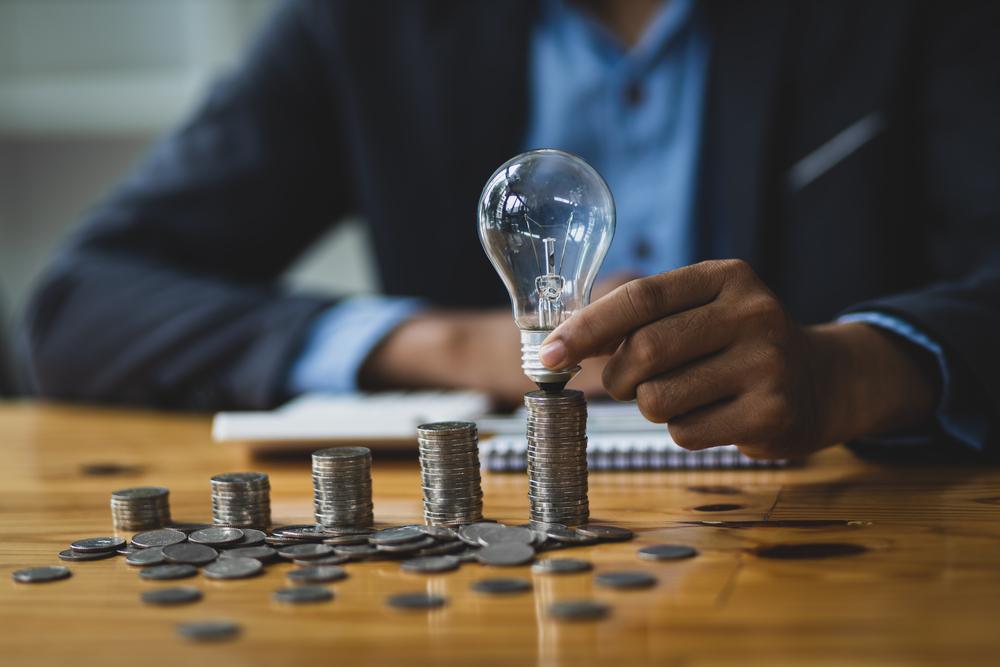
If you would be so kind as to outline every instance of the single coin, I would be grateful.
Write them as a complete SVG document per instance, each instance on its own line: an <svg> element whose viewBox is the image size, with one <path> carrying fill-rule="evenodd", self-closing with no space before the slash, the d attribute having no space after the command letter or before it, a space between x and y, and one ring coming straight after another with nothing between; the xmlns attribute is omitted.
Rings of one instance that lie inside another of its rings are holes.
<svg viewBox="0 0 1000 667"><path fill-rule="evenodd" d="M241 528L244 534L242 538L236 542L224 545L218 545L222 548L228 549L250 547L261 545L265 544L266 537L266 533L260 530L251 528Z"/></svg>
<svg viewBox="0 0 1000 667"><path fill-rule="evenodd" d="M605 603L594 600L565 600L553 603L549 607L549 615L560 620L575 621L590 621L604 619L610 612L610 606Z"/></svg>
<svg viewBox="0 0 1000 667"><path fill-rule="evenodd" d="M329 535L324 534L323 528L315 524L296 524L276 528L272 530L272 537L283 538L289 538L304 541L314 541L319 542Z"/></svg>
<svg viewBox="0 0 1000 667"><path fill-rule="evenodd" d="M324 602L333 599L334 595L330 589L320 586L297 586L280 589L273 594L274 600L284 603L295 604L303 604Z"/></svg>
<svg viewBox="0 0 1000 667"><path fill-rule="evenodd" d="M70 546L71 549L78 552L87 553L112 551L113 552L126 544L126 540L120 537L114 536L86 538L74 541Z"/></svg>
<svg viewBox="0 0 1000 667"><path fill-rule="evenodd" d="M479 531L478 539L480 543L485 546L504 543L518 543L530 545L534 543L536 538L534 532L529 528L514 526L507 526L499 524L494 524L493 528L485 527Z"/></svg>
<svg viewBox="0 0 1000 667"><path fill-rule="evenodd" d="M182 523L171 523L167 528L180 531L186 534L189 534L198 530L214 527L212 524L198 523L184 522Z"/></svg>
<svg viewBox="0 0 1000 667"><path fill-rule="evenodd" d="M214 527L198 530L193 532L188 536L188 540L194 543L212 546L233 544L242 540L244 536L244 531L238 528L220 527Z"/></svg>
<svg viewBox="0 0 1000 667"><path fill-rule="evenodd" d="M278 552L271 547L262 544L257 546L241 547L220 551L219 559L242 558L252 558L264 563L273 561L277 558Z"/></svg>
<svg viewBox="0 0 1000 667"><path fill-rule="evenodd" d="M594 582L601 586L619 589L637 589L648 588L656 585L658 581L654 575L641 571L613 571L595 574Z"/></svg>
<svg viewBox="0 0 1000 667"><path fill-rule="evenodd" d="M537 562L532 565L532 572L538 574L571 574L585 572L592 570L593 566L590 562L585 560L572 558L549 558Z"/></svg>
<svg viewBox="0 0 1000 667"><path fill-rule="evenodd" d="M62 566L42 566L17 570L12 573L13 580L20 583L41 583L55 581L70 577L73 574L69 568Z"/></svg>
<svg viewBox="0 0 1000 667"><path fill-rule="evenodd" d="M698 555L698 551L694 548L686 545L666 544L660 544L643 547L636 552L640 558L651 560L676 560L690 558Z"/></svg>
<svg viewBox="0 0 1000 667"><path fill-rule="evenodd" d="M106 551L84 552L78 551L71 549L60 551L58 555L61 560L72 561L87 561L100 560L114 557L118 555L117 550Z"/></svg>
<svg viewBox="0 0 1000 667"><path fill-rule="evenodd" d="M325 544L307 543L306 544L288 545L278 549L278 555L284 558L293 559L309 560L334 554L334 547Z"/></svg>
<svg viewBox="0 0 1000 667"><path fill-rule="evenodd" d="M167 606L191 603L196 602L202 599L202 593L197 589L190 587L171 587L167 588L161 588L145 591L141 595L141 600L146 603L156 605Z"/></svg>
<svg viewBox="0 0 1000 667"><path fill-rule="evenodd" d="M287 572L287 577L295 583L306 584L312 584L327 583L341 580L347 577L347 572L342 568L335 565L311 565Z"/></svg>
<svg viewBox="0 0 1000 667"><path fill-rule="evenodd" d="M455 570L460 566L460 562L456 557L448 555L438 555L436 556L426 556L409 559L401 563L401 569L408 572L427 574L441 573Z"/></svg>
<svg viewBox="0 0 1000 667"><path fill-rule="evenodd" d="M585 524L576 528L577 532L585 536L591 537L606 541L625 541L634 538L634 533L630 530L618 527L598 524Z"/></svg>
<svg viewBox="0 0 1000 667"><path fill-rule="evenodd" d="M387 604L392 607L399 609L413 610L420 609L430 609L442 607L448 602L445 597L422 592L410 592L408 593L400 593L392 595L387 598Z"/></svg>
<svg viewBox="0 0 1000 667"><path fill-rule="evenodd" d="M363 534L358 535L342 535L333 537L325 538L322 543L328 545L335 546L367 544L369 535Z"/></svg>
<svg viewBox="0 0 1000 667"><path fill-rule="evenodd" d="M187 540L187 536L184 532L174 529L161 529L139 533L134 535L132 541L135 545L143 548L162 547L171 545L181 543Z"/></svg>
<svg viewBox="0 0 1000 667"><path fill-rule="evenodd" d="M163 547L163 554L166 560L175 563L183 563L195 565L202 565L213 561L218 557L218 552L214 549L206 545L187 542L183 543L175 544Z"/></svg>
<svg viewBox="0 0 1000 667"><path fill-rule="evenodd" d="M355 559L348 555L339 555L335 553L330 555L318 558L304 559L293 559L291 563L304 567L322 565L342 565Z"/></svg>
<svg viewBox="0 0 1000 667"><path fill-rule="evenodd" d="M493 530L498 524L494 522L477 522L461 526L458 530L458 536L464 542L472 546L481 546L480 537L484 531Z"/></svg>
<svg viewBox="0 0 1000 667"><path fill-rule="evenodd" d="M369 539L372 544L381 545L389 545L400 544L420 539L426 536L421 526L415 525L408 525L380 530L372 534Z"/></svg>
<svg viewBox="0 0 1000 667"><path fill-rule="evenodd" d="M467 545L459 540L448 542L438 542L431 546L420 549L415 555L416 557L427 556L433 556L451 554L467 549Z"/></svg>
<svg viewBox="0 0 1000 667"><path fill-rule="evenodd" d="M260 574L264 570L261 561L252 558L238 557L232 557L217 560L205 566L202 571L203 575L210 578L224 580L249 578Z"/></svg>
<svg viewBox="0 0 1000 667"><path fill-rule="evenodd" d="M189 564L175 563L170 563L144 568L139 571L139 576L144 579L151 580L170 580L191 577L197 574L198 570L195 566Z"/></svg>
<svg viewBox="0 0 1000 667"><path fill-rule="evenodd" d="M426 525L420 525L418 528L425 534L443 541L450 541L458 539L458 535L455 530L446 526Z"/></svg>
<svg viewBox="0 0 1000 667"><path fill-rule="evenodd" d="M406 554L411 553L434 546L439 543L433 537L422 535L417 539L400 543L380 543L376 545L377 551L395 554Z"/></svg>
<svg viewBox="0 0 1000 667"><path fill-rule="evenodd" d="M334 547L334 552L338 555L342 555L347 556L353 559L359 559L373 556L379 554L378 550L375 546L367 544L361 545L346 545Z"/></svg>
<svg viewBox="0 0 1000 667"><path fill-rule="evenodd" d="M242 630L240 625L234 622L226 620L208 620L206 621L187 622L177 625L177 632L186 639L197 641L218 641L232 639L238 636Z"/></svg>
<svg viewBox="0 0 1000 667"><path fill-rule="evenodd" d="M165 559L162 547L150 547L152 548L142 549L130 554L125 558L125 562L130 565L141 566L145 566L158 565L164 563Z"/></svg>
<svg viewBox="0 0 1000 667"><path fill-rule="evenodd" d="M531 546L518 542L509 542L485 546L477 552L476 557L482 564L493 566L513 566L522 565L530 562L534 559L535 551Z"/></svg>
<svg viewBox="0 0 1000 667"><path fill-rule="evenodd" d="M483 593L492 594L510 594L530 591L532 588L530 581L514 578L491 578L477 581L472 584L472 590Z"/></svg>

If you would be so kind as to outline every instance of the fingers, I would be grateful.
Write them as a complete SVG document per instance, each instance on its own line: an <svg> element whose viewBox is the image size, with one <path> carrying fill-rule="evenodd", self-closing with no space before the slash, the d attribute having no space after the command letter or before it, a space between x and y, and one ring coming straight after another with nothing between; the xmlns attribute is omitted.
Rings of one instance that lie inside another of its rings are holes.
<svg viewBox="0 0 1000 667"><path fill-rule="evenodd" d="M641 383L674 369L683 373L685 364L720 351L734 341L738 329L730 323L732 310L713 303L672 315L642 327L625 338L619 349L613 354L605 368L603 378L609 394L616 399L626 401L636 398L636 389Z"/></svg>
<svg viewBox="0 0 1000 667"><path fill-rule="evenodd" d="M763 394L747 393L734 400L717 403L673 419L668 425L668 429L675 442L686 449L699 450L718 445L733 444L738 445L750 452L765 452L770 450L769 443L773 443L788 431L790 416L780 398Z"/></svg>
<svg viewBox="0 0 1000 667"><path fill-rule="evenodd" d="M709 303L718 295L729 273L726 262L705 262L658 275L629 282L576 313L554 331L546 340L538 356L547 367L557 369L573 365L585 358L614 350L626 335L645 324L672 314Z"/></svg>

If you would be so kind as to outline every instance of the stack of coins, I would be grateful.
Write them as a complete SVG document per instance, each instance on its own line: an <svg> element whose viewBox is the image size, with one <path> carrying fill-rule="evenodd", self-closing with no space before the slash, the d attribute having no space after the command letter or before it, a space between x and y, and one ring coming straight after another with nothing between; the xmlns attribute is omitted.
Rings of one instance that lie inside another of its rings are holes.
<svg viewBox="0 0 1000 667"><path fill-rule="evenodd" d="M122 489L112 492L110 505L114 528L118 530L133 531L142 531L160 528L170 523L169 493L168 489L160 487L137 487Z"/></svg>
<svg viewBox="0 0 1000 667"><path fill-rule="evenodd" d="M587 407L582 391L564 390L559 392L536 391L524 395L527 412L527 459L529 482L530 520L537 524L560 524L571 526L587 523L589 515L586 421Z"/></svg>
<svg viewBox="0 0 1000 667"><path fill-rule="evenodd" d="M483 499L478 452L478 431L475 423L459 421L424 424L418 427L419 455L423 486L425 524L431 525L461 525L480 521L482 517Z"/></svg>
<svg viewBox="0 0 1000 667"><path fill-rule="evenodd" d="M265 530L270 524L270 490L268 474L259 472L239 472L215 475L211 479L211 496L213 520L214 525Z"/></svg>
<svg viewBox="0 0 1000 667"><path fill-rule="evenodd" d="M371 477L371 451L366 447L336 447L315 451L312 456L315 519L324 530L334 533L350 533L370 530L373 524L373 511Z"/></svg>

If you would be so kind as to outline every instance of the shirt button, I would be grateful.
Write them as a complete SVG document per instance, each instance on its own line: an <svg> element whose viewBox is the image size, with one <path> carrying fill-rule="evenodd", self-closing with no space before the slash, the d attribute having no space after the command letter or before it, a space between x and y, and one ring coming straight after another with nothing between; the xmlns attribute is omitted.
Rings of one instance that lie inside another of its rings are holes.
<svg viewBox="0 0 1000 667"><path fill-rule="evenodd" d="M626 87L624 93L624 98L627 105L631 107L635 107L642 103L644 94L641 84L637 81L631 81Z"/></svg>
<svg viewBox="0 0 1000 667"><path fill-rule="evenodd" d="M644 238L640 238L635 242L633 250L636 259L644 260L650 257L652 250L651 246L648 240Z"/></svg>

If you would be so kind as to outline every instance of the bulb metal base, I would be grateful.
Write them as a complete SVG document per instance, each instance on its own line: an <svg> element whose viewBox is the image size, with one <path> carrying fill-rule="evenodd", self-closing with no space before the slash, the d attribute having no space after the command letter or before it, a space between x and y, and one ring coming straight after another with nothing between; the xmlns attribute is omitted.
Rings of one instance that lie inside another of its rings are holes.
<svg viewBox="0 0 1000 667"><path fill-rule="evenodd" d="M561 390L580 370L580 366L574 366L570 368L557 370L551 370L544 366L539 359L538 353L542 343L552 331L540 330L521 330L521 347L522 369L527 377L534 381L543 390L548 390L557 387Z"/></svg>

